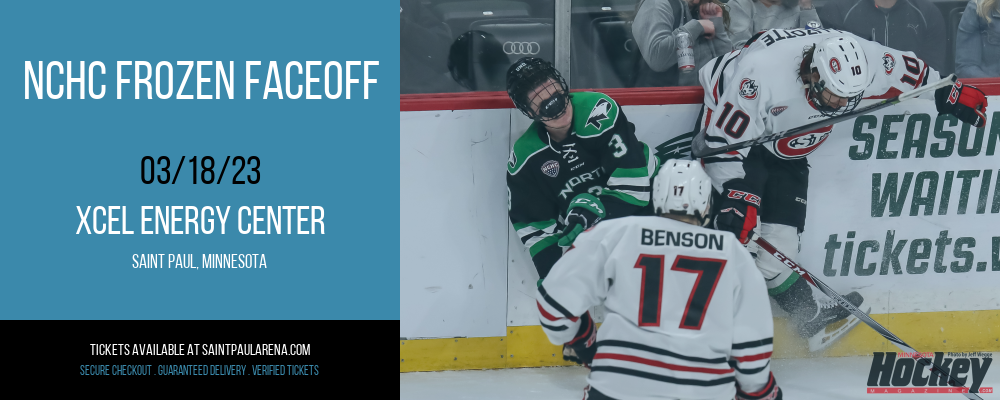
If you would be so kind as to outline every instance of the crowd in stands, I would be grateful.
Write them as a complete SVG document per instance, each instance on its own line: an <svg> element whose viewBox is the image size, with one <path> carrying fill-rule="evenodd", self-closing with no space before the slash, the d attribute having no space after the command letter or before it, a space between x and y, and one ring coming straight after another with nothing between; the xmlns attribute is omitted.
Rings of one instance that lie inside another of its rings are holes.
<svg viewBox="0 0 1000 400"><path fill-rule="evenodd" d="M960 78L1000 77L1000 0L572 0L570 9L572 88L695 86L698 74L678 69L678 37L686 33L693 53L694 71L721 55L742 46L758 31L779 28L830 28L846 31L889 47L913 52L943 74L954 73ZM550 60L554 59L555 0L400 0L401 94L504 90L504 73L512 62L526 55Z"/></svg>

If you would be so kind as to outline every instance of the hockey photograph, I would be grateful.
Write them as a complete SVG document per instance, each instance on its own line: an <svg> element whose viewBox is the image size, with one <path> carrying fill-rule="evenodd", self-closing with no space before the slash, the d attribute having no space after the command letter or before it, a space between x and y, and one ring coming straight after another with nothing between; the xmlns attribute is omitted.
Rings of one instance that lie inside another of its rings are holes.
<svg viewBox="0 0 1000 400"><path fill-rule="evenodd" d="M991 399L1000 383L1000 370L991 367L1000 346L1000 178L1000 102L1000 1L986 0L400 0L400 399L735 399Z"/></svg>
<svg viewBox="0 0 1000 400"><path fill-rule="evenodd" d="M360 370L369 358L359 352L364 332L399 321L393 263L397 236L384 232L397 224L396 164L374 152L395 135L399 77L394 3L351 1L76 1L0 1L0 28L4 42L0 65L0 202L5 213L0 220L0 323L4 340L0 368L9 398L98 396L124 398L209 396L212 389L231 396L280 393L283 397L330 393L347 368Z"/></svg>

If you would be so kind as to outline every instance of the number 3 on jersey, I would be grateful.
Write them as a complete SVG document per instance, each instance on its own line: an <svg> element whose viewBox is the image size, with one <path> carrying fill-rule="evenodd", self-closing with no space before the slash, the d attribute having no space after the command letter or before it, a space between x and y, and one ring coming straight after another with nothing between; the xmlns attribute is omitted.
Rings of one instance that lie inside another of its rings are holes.
<svg viewBox="0 0 1000 400"><path fill-rule="evenodd" d="M698 274L689 297L678 328L685 329L700 330L713 294L726 263L726 260L677 256L670 270ZM664 272L664 256L641 254L638 259L635 268L642 268L640 300L638 320L639 326L660 326Z"/></svg>

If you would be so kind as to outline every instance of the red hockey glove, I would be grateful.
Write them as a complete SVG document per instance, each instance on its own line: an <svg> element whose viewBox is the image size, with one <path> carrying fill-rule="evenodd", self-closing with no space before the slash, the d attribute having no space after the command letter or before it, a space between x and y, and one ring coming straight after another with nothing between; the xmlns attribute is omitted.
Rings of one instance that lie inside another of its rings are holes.
<svg viewBox="0 0 1000 400"><path fill-rule="evenodd" d="M715 217L714 224L716 229L732 232L737 236L741 243L746 244L749 242L751 233L756 226L757 220L757 212L760 205L761 197L746 191L728 188L724 188L720 211Z"/></svg>
<svg viewBox="0 0 1000 400"><path fill-rule="evenodd" d="M975 87L970 85L965 85L960 81L956 81L953 86L941 88L935 91L935 103L938 112L953 115L962 121L978 128L984 127L986 123L986 117L985 113L988 105L986 96L982 91Z"/></svg>
<svg viewBox="0 0 1000 400"><path fill-rule="evenodd" d="M593 361L597 349L594 345L596 341L596 327L588 311L581 318L581 324L576 336L571 341L564 344L563 353L563 359L581 364L589 368Z"/></svg>
<svg viewBox="0 0 1000 400"><path fill-rule="evenodd" d="M782 393L781 388L777 385L772 373L771 374L765 387L757 391L749 393L742 390L742 389L737 382L737 394L734 400L782 400Z"/></svg>

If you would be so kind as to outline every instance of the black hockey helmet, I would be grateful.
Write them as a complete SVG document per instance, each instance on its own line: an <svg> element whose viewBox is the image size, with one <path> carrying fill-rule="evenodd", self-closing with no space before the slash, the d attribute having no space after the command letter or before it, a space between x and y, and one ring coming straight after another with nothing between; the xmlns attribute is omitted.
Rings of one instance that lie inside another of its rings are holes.
<svg viewBox="0 0 1000 400"><path fill-rule="evenodd" d="M569 100L569 91L568 86L562 76L549 62L539 58L531 57L524 57L515 62L507 71L506 85L508 94L517 108L529 118L541 121L553 120L562 116L567 111ZM538 104L538 112L531 108L532 103Z"/></svg>

